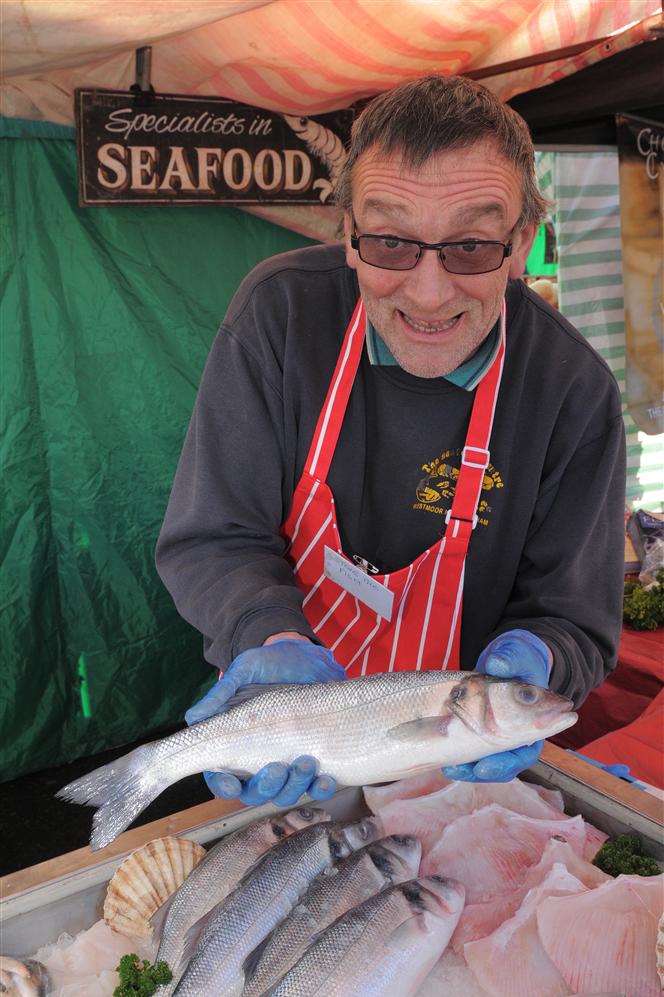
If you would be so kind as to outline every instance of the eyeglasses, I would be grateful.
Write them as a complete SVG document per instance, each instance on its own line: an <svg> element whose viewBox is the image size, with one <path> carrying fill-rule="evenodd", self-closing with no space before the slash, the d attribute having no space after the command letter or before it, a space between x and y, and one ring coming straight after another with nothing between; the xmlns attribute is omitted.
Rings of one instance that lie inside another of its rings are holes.
<svg viewBox="0 0 664 997"><path fill-rule="evenodd" d="M484 274L499 269L512 252L512 243L471 239L458 242L444 242L433 244L387 235L371 235L357 234L355 227L350 239L352 248L357 251L362 261L372 266L389 270L409 270L414 269L421 257L423 250L435 250L444 269L450 273L461 275Z"/></svg>

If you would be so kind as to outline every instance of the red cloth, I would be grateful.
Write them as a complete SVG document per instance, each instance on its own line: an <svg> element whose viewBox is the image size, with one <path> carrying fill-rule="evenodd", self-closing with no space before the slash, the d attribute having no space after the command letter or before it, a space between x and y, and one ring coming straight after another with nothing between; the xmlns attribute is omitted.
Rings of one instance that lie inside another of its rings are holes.
<svg viewBox="0 0 664 997"><path fill-rule="evenodd" d="M664 790L664 689L650 704L639 718L622 729L613 731L584 746L581 753L602 762L610 764L621 763L629 765L631 775Z"/></svg>
<svg viewBox="0 0 664 997"><path fill-rule="evenodd" d="M558 746L578 750L608 733L625 727L642 716L664 687L664 628L649 632L641 632L624 628L621 637L618 656L618 666L602 685L592 691L579 711L579 720L573 727L552 739ZM623 763L629 764L629 758L622 758Z"/></svg>

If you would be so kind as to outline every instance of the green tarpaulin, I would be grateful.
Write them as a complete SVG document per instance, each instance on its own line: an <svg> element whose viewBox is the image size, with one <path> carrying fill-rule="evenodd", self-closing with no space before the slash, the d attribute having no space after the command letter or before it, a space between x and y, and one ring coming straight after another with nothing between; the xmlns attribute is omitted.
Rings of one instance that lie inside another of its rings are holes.
<svg viewBox="0 0 664 997"><path fill-rule="evenodd" d="M211 678L211 668L202 660L202 638L178 616L154 569L153 551L204 361L229 299L244 275L262 258L307 243L305 239L229 207L77 208L75 145L71 129L5 120L1 143L2 241L2 546L0 730L0 779L4 780L130 741L177 721Z"/></svg>

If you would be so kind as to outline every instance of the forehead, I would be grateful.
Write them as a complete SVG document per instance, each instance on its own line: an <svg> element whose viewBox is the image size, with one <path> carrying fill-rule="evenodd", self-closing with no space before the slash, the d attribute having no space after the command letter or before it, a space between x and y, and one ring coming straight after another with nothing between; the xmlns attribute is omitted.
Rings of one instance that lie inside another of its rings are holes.
<svg viewBox="0 0 664 997"><path fill-rule="evenodd" d="M356 215L390 218L425 219L435 213L462 223L472 221L477 217L514 224L520 212L522 203L522 180L515 166L500 153L493 142L474 143L468 147L435 153L419 166L408 165L400 152L386 153L374 147L359 157L353 169L352 186L353 209Z"/></svg>

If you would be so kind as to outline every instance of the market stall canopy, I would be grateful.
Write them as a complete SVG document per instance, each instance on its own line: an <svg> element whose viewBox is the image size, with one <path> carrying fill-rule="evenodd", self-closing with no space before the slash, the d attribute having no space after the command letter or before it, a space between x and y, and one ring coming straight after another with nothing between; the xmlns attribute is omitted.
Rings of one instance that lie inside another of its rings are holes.
<svg viewBox="0 0 664 997"><path fill-rule="evenodd" d="M4 61L1 94L3 115L72 124L75 87L128 88L134 81L135 48L152 45L152 83L158 92L215 95L278 111L307 115L336 109L430 72L478 76L504 99L548 84L641 39L645 20L662 10L657 0L505 0L499 7L488 0L401 0L203 0L131 3L114 0L60 0L55 4L38 0L6 0L2 7ZM610 41L583 52L585 45L612 36ZM490 67L502 67L498 76L484 73Z"/></svg>

